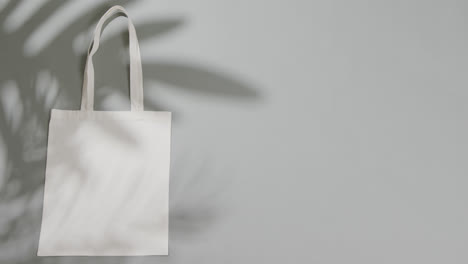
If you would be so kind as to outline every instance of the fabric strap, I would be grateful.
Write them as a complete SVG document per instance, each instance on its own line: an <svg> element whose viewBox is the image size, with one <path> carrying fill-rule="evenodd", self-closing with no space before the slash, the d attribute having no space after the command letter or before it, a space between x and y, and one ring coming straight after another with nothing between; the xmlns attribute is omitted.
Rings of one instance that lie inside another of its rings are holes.
<svg viewBox="0 0 468 264"><path fill-rule="evenodd" d="M94 37L88 50L88 54L84 74L84 79L82 92L81 109L83 111L93 111L94 107L94 69L92 57L98 49L103 25L111 17L116 14L122 14L126 16L128 20L129 42L130 64L130 89L131 111L144 111L143 98L143 90L142 69L139 45L135 28L126 10L121 6L116 5L110 8L101 18L97 24L94 33Z"/></svg>

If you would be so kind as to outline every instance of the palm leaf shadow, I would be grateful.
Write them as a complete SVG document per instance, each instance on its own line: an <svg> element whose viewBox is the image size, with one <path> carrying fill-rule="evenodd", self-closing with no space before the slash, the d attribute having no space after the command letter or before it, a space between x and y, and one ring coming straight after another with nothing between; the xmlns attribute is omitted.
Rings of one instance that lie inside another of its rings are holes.
<svg viewBox="0 0 468 264"><path fill-rule="evenodd" d="M246 83L231 77L224 73L208 69L198 65L185 64L169 61L157 61L159 62L145 63L143 68L145 79L147 79L168 84L176 88L184 89L189 92L194 93L198 93L206 95L221 96L225 96L249 100L258 99L259 95L256 90L252 89L251 86Z"/></svg>
<svg viewBox="0 0 468 264"><path fill-rule="evenodd" d="M21 116L12 116L4 107L0 107L0 131L7 155L7 162L5 170L4 182L0 187L0 262L17 263L61 263L60 259L51 260L40 259L35 257L42 207L41 200L44 180L45 156L50 106L45 101L38 98L34 90L37 76L40 72L50 72L61 87L58 92L60 97L65 100L67 109L77 109L81 95L82 71L84 67L85 54L75 55L72 45L75 38L93 26L106 9L110 8L110 3L100 4L81 14L62 32L55 34L46 47L33 57L26 57L23 44L40 25L70 1L47 0L17 31L7 33L0 28L0 49L8 52L0 52L1 62L13 62L0 64L0 84L10 79L16 83L23 112ZM193 63L183 63L167 61L143 63L144 77L149 80L164 83L191 93L213 96L225 96L240 100L258 99L258 93L248 84L221 72ZM204 199L185 207L171 201L171 212L175 225L170 229L176 233L190 228L195 234L204 222L211 223L216 215L214 205L208 206ZM173 31L183 25L183 19L173 18L136 24L137 33L141 43L149 39L154 40ZM110 36L104 44L110 53L122 49L117 40L128 42L127 31L122 31ZM0 25L4 24L8 15L18 7L21 1L9 1L0 12ZM197 176L185 172L171 178L171 184L178 187L178 182ZM150 110L172 109L157 102L145 100ZM112 78L106 78L110 87L128 87L126 83L119 83ZM20 121L19 128L14 129L9 119L16 118ZM114 63L110 60L104 68L109 69L110 77ZM79 65L77 73L64 65ZM174 201L184 201L184 197L172 197ZM125 5L130 0L111 3ZM32 153L36 153L32 159L24 157ZM103 102L97 97L96 106ZM202 177L199 181L209 181ZM104 78L107 71L102 71ZM131 3L137 4L138 0Z"/></svg>

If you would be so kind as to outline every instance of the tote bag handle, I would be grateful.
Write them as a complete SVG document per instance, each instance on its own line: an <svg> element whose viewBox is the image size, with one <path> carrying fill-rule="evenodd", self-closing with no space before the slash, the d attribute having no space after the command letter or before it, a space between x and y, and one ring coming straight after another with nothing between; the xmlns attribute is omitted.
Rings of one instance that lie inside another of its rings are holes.
<svg viewBox="0 0 468 264"><path fill-rule="evenodd" d="M130 89L131 111L144 111L143 100L143 90L142 69L139 45L135 28L126 10L121 6L116 5L110 8L101 18L97 24L94 33L94 37L89 47L84 74L84 79L82 92L81 109L83 111L93 111L94 105L94 68L92 58L98 49L103 25L112 16L119 13L124 14L128 20L129 42L130 64Z"/></svg>

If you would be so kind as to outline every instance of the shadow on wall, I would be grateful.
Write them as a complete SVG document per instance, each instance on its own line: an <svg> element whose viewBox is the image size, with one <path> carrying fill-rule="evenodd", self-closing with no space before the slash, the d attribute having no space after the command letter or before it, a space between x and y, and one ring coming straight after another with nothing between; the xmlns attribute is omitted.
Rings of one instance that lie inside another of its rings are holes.
<svg viewBox="0 0 468 264"><path fill-rule="evenodd" d="M0 6L0 92L1 96L0 121L0 263L64 263L64 258L37 258L36 253L41 219L48 123L50 109L60 104L62 109L79 109L81 94L82 74L85 56L83 51L81 55L75 55L73 45L81 34L89 42L89 31L105 11L113 4L120 4L125 6L128 1L99 2L75 15L71 23L49 38L42 47L32 45L38 34L38 28L46 26L49 19L68 6L77 5L78 1L15 1L11 0ZM220 206L213 197L215 192L207 193L203 188L203 182L210 181L206 166L202 170L194 171L173 170L171 174L170 234L171 240L188 234L195 235L217 219L216 213ZM236 100L257 100L259 96L256 91L243 82L209 69L187 64L166 61L155 63L143 63L144 78L165 83L192 93L234 98ZM127 38L127 32L117 32L105 41L106 60L96 58L97 64L97 75L112 76L106 84L111 87L123 87L117 91L128 94L128 76L116 76L113 72L115 63L122 63L115 55L122 47L112 43L120 43ZM179 18L175 18L135 24L141 44L149 38L153 39L182 26L183 20ZM161 110L160 105L148 99L144 101L146 110ZM179 153L172 153L173 166L183 167L183 161L178 159ZM76 263L95 262L94 258L76 258ZM99 259L99 263L116 263L116 258ZM17 17L20 10L29 13L23 21ZM102 98L97 95L95 105L102 105ZM197 193L205 193L202 199L194 197ZM118 258L123 263L130 258ZM133 1L131 5L138 5L139 1ZM185 189L197 190L186 193ZM70 68L76 66L76 71ZM68 257L67 263L72 263Z"/></svg>

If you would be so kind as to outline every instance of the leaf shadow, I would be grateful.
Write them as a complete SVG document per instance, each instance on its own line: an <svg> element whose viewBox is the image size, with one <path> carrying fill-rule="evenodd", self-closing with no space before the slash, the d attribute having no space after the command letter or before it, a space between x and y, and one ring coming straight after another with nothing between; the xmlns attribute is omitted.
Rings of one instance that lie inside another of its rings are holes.
<svg viewBox="0 0 468 264"><path fill-rule="evenodd" d="M140 1L122 1L104 2L80 13L64 30L53 35L46 46L34 56L28 56L23 45L33 33L51 17L73 1L46 0L42 6L21 26L11 33L0 27L0 60L7 63L0 63L0 93L7 88L5 83L12 81L15 85L21 107L21 113L7 109L5 101L12 98L2 98L0 109L0 142L4 147L0 151L5 157L4 167L0 161L0 244L0 263L93 263L97 260L93 258L78 258L71 262L62 258L39 258L35 256L41 219L49 115L51 108L78 109L80 102L85 53L76 54L72 46L76 37L88 31L111 5L139 5ZM253 86L225 72L221 72L210 66L203 66L196 63L182 63L168 60L157 62L145 62L143 66L145 79L166 84L191 94L255 101L261 97ZM171 198L171 216L173 220L170 232L178 236L188 233L195 235L218 219L219 206L211 196L195 199L193 193L190 197L180 194ZM128 39L126 31L122 30L113 34L103 43L101 55L96 56L97 89L107 86L115 88L114 93L128 94L128 67L121 74L117 74L115 65L122 64L122 59L117 55L125 47ZM176 17L162 20L153 20L135 24L140 43L149 40L153 41L180 28L186 23L184 19ZM50 73L53 81L57 82L59 88L51 104L37 96L38 75L42 72ZM200 182L209 181L208 174L203 172L174 173L171 177L171 189L188 179L195 178ZM9 1L0 11L0 26L3 26L9 15L21 5L22 1ZM171 106L145 99L145 104L152 110L170 110ZM103 106L103 97L96 96L96 108ZM190 189L197 181L189 181L184 188ZM177 161L182 153L173 153L172 159ZM123 263L132 258L117 258ZM11 120L20 122L16 128ZM176 166L184 167L183 163L175 162ZM115 263L116 258L111 258L108 263ZM119 136L119 127L113 127Z"/></svg>
<svg viewBox="0 0 468 264"><path fill-rule="evenodd" d="M224 96L247 100L258 100L259 94L256 90L252 89L250 85L245 82L236 79L224 73L194 64L182 64L177 62L167 61L157 61L159 62L147 63L144 64L144 73L145 79L147 79L168 84L177 89L183 89L188 92L212 96Z"/></svg>

